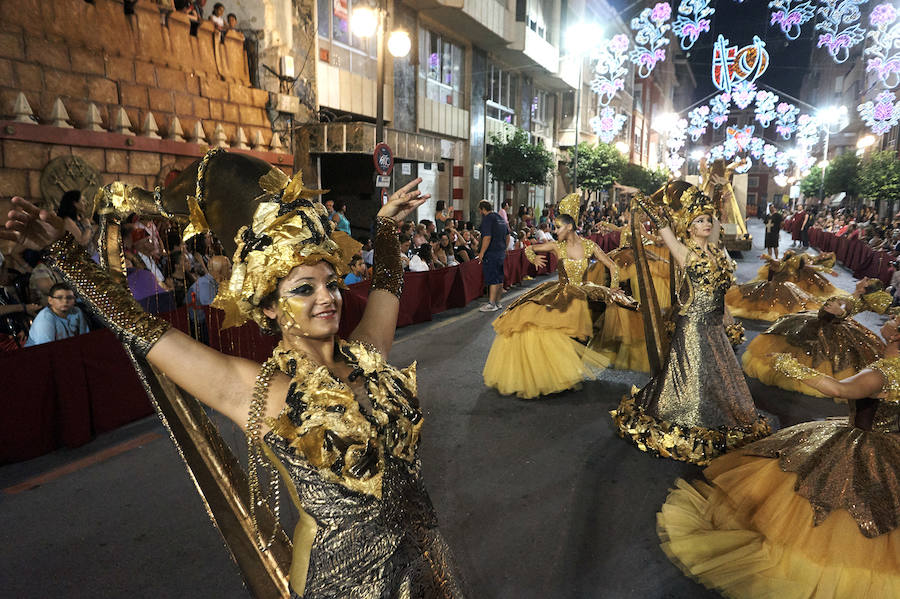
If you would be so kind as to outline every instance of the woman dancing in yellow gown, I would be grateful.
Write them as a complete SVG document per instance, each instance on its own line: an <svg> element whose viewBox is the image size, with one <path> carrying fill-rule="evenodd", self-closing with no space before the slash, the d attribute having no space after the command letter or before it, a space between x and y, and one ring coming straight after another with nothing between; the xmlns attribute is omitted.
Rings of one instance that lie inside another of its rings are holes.
<svg viewBox="0 0 900 599"><path fill-rule="evenodd" d="M782 316L776 323L749 343L742 357L744 373L766 384L814 396L822 396L818 391L793 378L784 376L775 369L774 354L787 353L807 367L811 367L826 375L840 379L851 376L883 355L884 345L874 333L854 319L853 315L866 311L884 314L890 306L892 299L889 293L882 290L881 281L865 279L858 282L853 296L836 296L827 300L818 312L810 311Z"/></svg>
<svg viewBox="0 0 900 599"><path fill-rule="evenodd" d="M804 271L804 281L809 283L813 280L806 271L813 269L804 258L789 251L782 260L766 257L766 264L759 270L758 279L730 288L725 297L726 304L734 316L756 320L773 321L786 314L818 309L825 298L821 298L801 288L797 283L800 279L800 269ZM822 276L815 271L817 278Z"/></svg>
<svg viewBox="0 0 900 599"><path fill-rule="evenodd" d="M779 356L775 365L784 375L799 379L821 394L849 401L849 419L817 421L795 425L713 461L704 472L706 481L678 481L658 515L657 528L665 553L689 576L733 599L867 599L900 597L900 333L896 316L880 329L886 343L885 355L860 373L840 381L802 365L788 355Z"/></svg>
<svg viewBox="0 0 900 599"><path fill-rule="evenodd" d="M844 291L832 284L822 273L836 276L834 269L836 258L834 252L825 252L814 256L808 253L798 253L793 250L787 250L781 260L773 259L766 255L762 256L766 263L758 271L756 281L772 280L778 282L792 282L804 291L820 299L826 299L836 295L847 295Z"/></svg>
<svg viewBox="0 0 900 599"><path fill-rule="evenodd" d="M694 187L681 182L668 184L665 190L668 205L681 204L679 211L674 215L677 237L670 223L640 196L638 201L654 222L678 267L677 280L678 315L669 350L661 370L645 387L626 396L611 414L619 435L634 443L639 449L664 457L701 464L724 452L768 434L769 425L757 411L727 335L725 325L724 293L733 283L734 263L718 245L719 224L714 218L714 209L709 200Z"/></svg>
<svg viewBox="0 0 900 599"><path fill-rule="evenodd" d="M608 365L608 361L585 345L593 333L593 321L588 301L617 301L634 308L635 302L618 290L618 269L605 253L594 243L577 235L575 228L579 207L579 196L571 193L560 204L560 213L556 222L558 240L526 248L526 255L532 263L542 267L545 259L534 252L553 251L559 256L559 280L542 284L517 299L492 323L496 334L483 371L485 384L505 395L514 394L521 398L533 398L572 389L586 379L593 378ZM592 257L601 261L611 272L610 288L586 282L584 277Z"/></svg>

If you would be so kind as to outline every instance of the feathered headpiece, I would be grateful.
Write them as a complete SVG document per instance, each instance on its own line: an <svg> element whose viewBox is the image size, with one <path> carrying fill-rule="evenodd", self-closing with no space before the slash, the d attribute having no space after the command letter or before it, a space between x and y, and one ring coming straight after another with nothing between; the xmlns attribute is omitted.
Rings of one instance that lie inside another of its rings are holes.
<svg viewBox="0 0 900 599"><path fill-rule="evenodd" d="M581 200L580 194L576 193L572 193L565 196L559 203L559 211L561 214L565 214L571 217L575 222L576 226L579 224L579 219Z"/></svg>
<svg viewBox="0 0 900 599"><path fill-rule="evenodd" d="M238 230L235 239L237 246L233 259L232 275L226 286L221 287L212 305L225 311L224 328L240 325L251 318L265 330L269 323L260 306L261 299L276 289L278 281L298 265L312 265L322 261L329 262L340 277L349 272L349 263L353 256L360 251L361 245L344 232L336 231L323 204L310 200L325 191L304 189L301 171L290 178L277 168L273 168L259 179L259 185L266 193L260 198L250 226L245 226Z"/></svg>

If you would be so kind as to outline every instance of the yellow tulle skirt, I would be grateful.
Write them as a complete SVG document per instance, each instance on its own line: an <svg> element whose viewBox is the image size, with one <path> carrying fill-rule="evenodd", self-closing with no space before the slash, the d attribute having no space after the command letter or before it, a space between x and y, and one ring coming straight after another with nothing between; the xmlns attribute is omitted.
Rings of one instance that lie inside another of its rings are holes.
<svg viewBox="0 0 900 599"><path fill-rule="evenodd" d="M528 399L560 392L577 387L585 380L594 378L609 365L609 361L579 341L588 341L593 331L593 323L587 300L575 298L564 310L550 309L540 303L524 302L508 310L493 323L496 335L483 371L484 383L505 395L515 395L521 398Z"/></svg>
<svg viewBox="0 0 900 599"><path fill-rule="evenodd" d="M781 353L786 353L794 357L805 366L814 368L824 375L831 376L839 380L855 375L860 368L849 367L834 373L832 363L828 360L822 361L818 364L813 365L813 358L802 350L789 343L787 338L781 335L760 334L749 343L742 357L742 363L743 371L749 376L757 379L766 384L790 391L818 397L826 396L799 380L784 375L774 369L774 354Z"/></svg>
<svg viewBox="0 0 900 599"><path fill-rule="evenodd" d="M657 530L665 553L688 576L732 599L884 599L900 597L900 528L873 538L862 535L853 517L845 510L835 510L818 526L813 526L814 513L809 501L794 492L797 474L782 472L776 459L738 454L719 457L703 472L710 483L679 480L657 516Z"/></svg>

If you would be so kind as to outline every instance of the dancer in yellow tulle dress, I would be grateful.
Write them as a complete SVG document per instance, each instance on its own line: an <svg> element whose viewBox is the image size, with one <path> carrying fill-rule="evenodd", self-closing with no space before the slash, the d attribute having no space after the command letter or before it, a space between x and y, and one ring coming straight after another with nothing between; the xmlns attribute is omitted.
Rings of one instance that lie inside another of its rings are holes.
<svg viewBox="0 0 900 599"><path fill-rule="evenodd" d="M826 299L836 295L846 295L846 292L832 284L822 273L837 276L834 267L837 258L833 252L826 252L816 255L812 255L808 253L798 253L793 250L787 250L781 260L773 259L766 255L761 256L766 262L758 271L756 281L792 282L805 292L814 296L819 299Z"/></svg>
<svg viewBox="0 0 900 599"><path fill-rule="evenodd" d="M758 272L758 278L750 282L734 286L728 291L725 297L726 304L733 315L738 317L771 322L786 314L818 309L825 298L813 294L801 288L798 282L802 280L805 284L822 283L818 279L825 279L811 263L811 261L789 250L780 261L764 255L766 263ZM815 285L819 289L826 288Z"/></svg>
<svg viewBox="0 0 900 599"><path fill-rule="evenodd" d="M891 304L891 295L883 290L880 280L863 279L857 283L853 296L836 296L827 300L818 312L811 311L783 316L772 326L749 343L742 357L743 369L746 374L769 385L814 396L820 396L819 392L797 380L779 373L774 367L774 354L788 353L805 366L814 368L823 374L840 379L851 376L883 355L884 345L874 333L854 319L853 315L866 311L884 314Z"/></svg>
<svg viewBox="0 0 900 599"><path fill-rule="evenodd" d="M779 356L775 365L784 375L797 378L824 395L849 401L849 417L798 424L713 461L704 472L705 481L678 481L658 514L657 527L664 551L687 575L732 599L867 599L900 597L900 334L897 319L890 319L880 330L886 343L885 356L855 376L839 381L802 365L788 355Z"/></svg>
<svg viewBox="0 0 900 599"><path fill-rule="evenodd" d="M683 181L667 184L663 194L666 206L677 210L674 214L663 216L641 195L636 200L654 221L676 264L677 316L668 352L661 370L641 390L633 389L611 413L619 435L633 443L640 449L662 457L702 464L722 453L768 434L769 425L757 411L726 332L724 294L733 282L734 264L726 252L718 247L719 224L714 217L714 209L708 197Z"/></svg>
<svg viewBox="0 0 900 599"><path fill-rule="evenodd" d="M526 255L531 262L541 266L545 258L534 252L553 251L558 255L559 280L542 284L517 299L492 323L496 334L483 371L484 383L505 395L516 395L521 398L533 398L574 388L586 379L593 378L608 365L608 361L585 345L593 333L593 320L588 301L618 302L635 307L635 302L618 290L618 268L594 242L577 236L575 229L579 206L579 196L573 193L560 203L560 213L556 223L558 240L526 248ZM601 261L611 272L610 288L584 281L584 277L592 257Z"/></svg>
<svg viewBox="0 0 900 599"><path fill-rule="evenodd" d="M649 372L650 368L644 329L643 318L640 312L613 304L607 307L602 317L602 324L599 331L591 341L590 346L610 362L610 367L616 369ZM645 232L642 241L645 246L651 276L661 311L666 314L671 306L669 252L661 240ZM628 223L630 219L630 213L626 213L626 225L620 229L620 245L608 255L618 265L621 281L629 283L631 296L640 301L631 228Z"/></svg>

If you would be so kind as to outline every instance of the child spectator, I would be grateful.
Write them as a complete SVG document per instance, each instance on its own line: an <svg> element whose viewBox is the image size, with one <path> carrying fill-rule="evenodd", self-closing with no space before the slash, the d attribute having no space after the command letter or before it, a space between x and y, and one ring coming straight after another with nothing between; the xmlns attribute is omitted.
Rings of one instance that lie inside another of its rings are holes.
<svg viewBox="0 0 900 599"><path fill-rule="evenodd" d="M72 337L89 332L86 318L79 308L75 305L75 294L72 288L66 283L57 283L51 288L49 296L49 305L38 313L34 320L30 329L28 339L25 344L26 347Z"/></svg>

